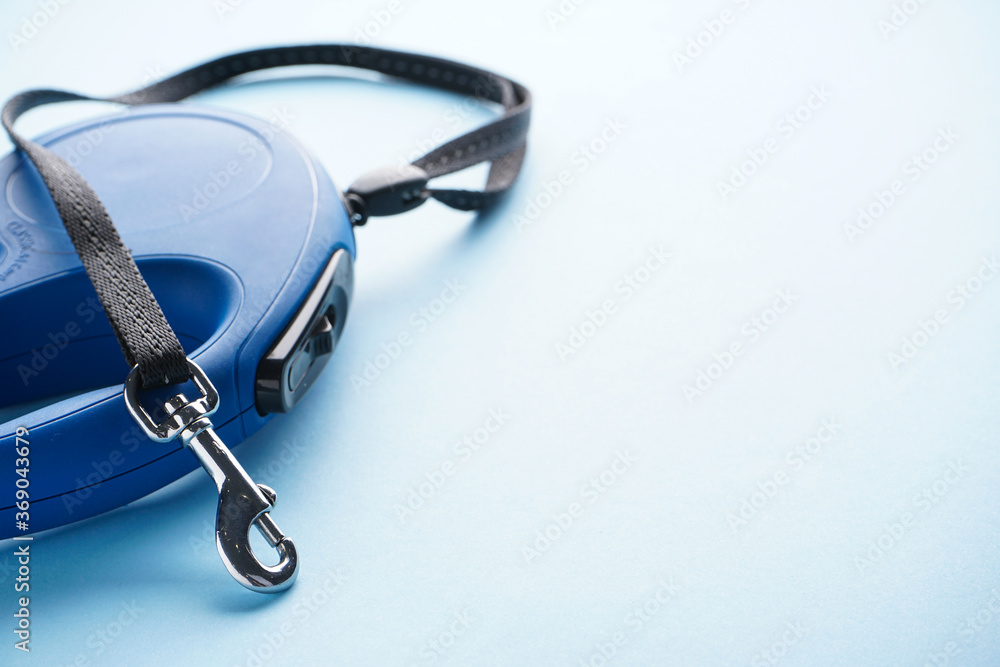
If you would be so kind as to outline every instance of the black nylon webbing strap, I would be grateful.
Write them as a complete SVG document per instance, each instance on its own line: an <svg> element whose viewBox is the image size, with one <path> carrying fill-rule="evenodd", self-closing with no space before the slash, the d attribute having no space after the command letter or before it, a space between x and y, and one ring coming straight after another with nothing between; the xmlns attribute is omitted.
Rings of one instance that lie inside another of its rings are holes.
<svg viewBox="0 0 1000 667"><path fill-rule="evenodd" d="M100 300L130 367L138 365L144 386L155 387L187 380L189 372L184 351L113 224L104 206L82 176L60 156L14 133L9 125L23 111L45 103L86 99L74 94L54 91L31 91L12 99L4 108L3 121L12 139L36 166L50 193L59 214Z"/></svg>
<svg viewBox="0 0 1000 667"><path fill-rule="evenodd" d="M420 55L354 45L326 44L263 49L226 56L193 68L142 89L116 97L95 98L62 91L44 90L27 91L9 100L2 110L2 123L14 143L33 162L48 189L84 267L98 295L130 367L136 365L144 388L154 388L187 380L191 376L183 349L117 232L102 202L82 176L61 157L14 132L13 124L22 113L48 103L91 100L133 105L176 102L249 72L284 66L326 64L360 68L498 103L505 109L499 119L453 140L414 161L404 189L389 175L383 187L348 189L349 201L359 208L351 213L360 225L368 215L385 215L409 210L430 196L456 209L471 210L487 207L512 186L523 161L532 100L526 88L497 74L451 61ZM426 180L458 171L483 162L492 163L484 191L427 188Z"/></svg>

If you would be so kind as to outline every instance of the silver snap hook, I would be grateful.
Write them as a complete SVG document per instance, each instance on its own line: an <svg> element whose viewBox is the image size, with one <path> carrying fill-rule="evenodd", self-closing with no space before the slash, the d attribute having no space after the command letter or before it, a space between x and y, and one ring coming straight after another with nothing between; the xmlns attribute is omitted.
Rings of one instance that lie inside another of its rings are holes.
<svg viewBox="0 0 1000 667"><path fill-rule="evenodd" d="M157 425L138 401L139 376L135 367L129 374L124 390L127 408L150 438L159 442L167 442L178 436L187 448L191 450L216 484L219 496L216 530L216 542L221 558L232 576L244 587L258 592L271 593L282 592L293 584L297 574L297 554L293 542L283 534L269 514L276 501L276 493L266 485L256 485L214 431L209 417L218 407L218 394L200 367L188 359L192 374L192 379L203 395L191 402L182 394L177 394L163 404L168 417ZM264 565L251 550L249 532L255 526L279 556L279 562L272 566Z"/></svg>

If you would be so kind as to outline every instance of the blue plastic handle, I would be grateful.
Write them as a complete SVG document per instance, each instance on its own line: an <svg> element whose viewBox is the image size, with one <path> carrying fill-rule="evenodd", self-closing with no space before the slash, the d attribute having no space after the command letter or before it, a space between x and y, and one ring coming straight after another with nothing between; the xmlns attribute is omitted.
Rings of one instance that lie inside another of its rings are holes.
<svg viewBox="0 0 1000 667"><path fill-rule="evenodd" d="M332 254L340 248L355 256L354 235L342 197L324 170L294 139L264 121L227 112L177 105L140 107L66 128L44 137L41 142L73 163L99 194L189 356L203 368L221 395L214 429L232 448L267 422L254 405L256 367L316 282ZM5 324L0 330L0 419L9 420L0 425L0 539L15 535L15 428L27 427L30 443L31 533L96 515L147 495L199 466L177 441L163 445L148 440L126 410L121 390L129 369L50 198L34 168L16 153L0 160L0 310Z"/></svg>

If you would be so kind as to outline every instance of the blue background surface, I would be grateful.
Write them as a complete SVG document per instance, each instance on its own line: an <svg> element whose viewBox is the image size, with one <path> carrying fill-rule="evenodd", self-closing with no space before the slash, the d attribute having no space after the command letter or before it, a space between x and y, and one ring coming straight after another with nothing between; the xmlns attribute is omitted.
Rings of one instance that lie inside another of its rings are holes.
<svg viewBox="0 0 1000 667"><path fill-rule="evenodd" d="M998 247L998 6L985 0L927 3L887 35L878 22L892 20L892 2L798 3L788 0L693 3L589 0L553 24L559 2L464 3L451 0L346 3L185 0L171 3L66 2L23 44L10 41L42 6L33 0L9 0L0 6L2 97L33 86L113 94L229 51L281 43L364 40L469 61L524 81L537 96L529 155L521 181L503 205L478 219L431 203L401 218L377 220L359 231L356 300L337 354L307 400L235 450L253 477L279 491L275 518L300 549L301 575L293 591L278 597L254 596L235 584L221 566L210 538L217 494L202 471L124 509L36 537L32 573L33 652L23 656L0 621L0 663L52 665L583 665L775 665L996 664L1000 655L998 372L1000 280L988 281L959 309L955 289L973 279ZM315 152L341 188L370 168L397 162L483 121L489 113L446 94L366 80L318 80L287 76L204 96L193 102L290 120L287 129ZM101 111L93 105L38 110L20 125L28 135ZM886 213L852 241L844 228L898 179L904 187ZM353 381L404 331L413 339L369 384ZM12 542L0 545L0 606L14 612ZM484 425L492 409L507 414L503 425L470 455L455 444ZM412 514L398 510L444 467L453 472ZM957 138L924 172L911 163L949 129ZM727 196L718 189L738 168L754 174ZM435 303L450 280L464 289L442 312ZM914 335L923 345L906 364L890 363ZM795 301L775 322L769 309L782 289ZM581 328L593 334L571 355L558 350ZM940 310L947 319L927 341L917 333ZM641 269L659 247L671 258L654 272ZM614 311L592 329L583 323L609 300ZM469 185L482 181L483 170L451 179ZM799 111L798 127L782 121Z"/></svg>

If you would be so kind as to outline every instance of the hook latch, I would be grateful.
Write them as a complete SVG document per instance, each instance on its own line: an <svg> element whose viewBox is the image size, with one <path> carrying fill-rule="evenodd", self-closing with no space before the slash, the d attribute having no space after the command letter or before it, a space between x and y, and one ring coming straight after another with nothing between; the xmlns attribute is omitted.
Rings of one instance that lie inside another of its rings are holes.
<svg viewBox="0 0 1000 667"><path fill-rule="evenodd" d="M240 584L251 590L268 593L280 592L290 587L297 576L297 555L293 542L283 534L269 514L276 501L276 493L267 486L254 482L214 431L209 417L218 407L218 394L200 367L188 359L194 382L203 395L191 402L181 393L164 402L167 419L158 425L138 401L139 377L136 368L131 371L125 385L125 398L129 411L151 439L164 443L178 436L187 448L191 450L215 482L219 493L216 533L217 548L227 569ZM254 525L278 554L279 562L272 566L264 565L254 554L250 545L249 530Z"/></svg>

